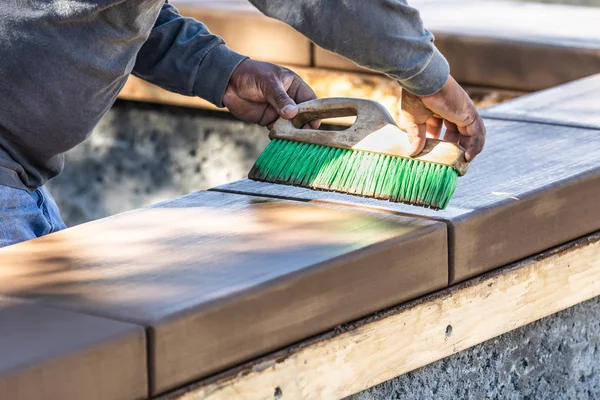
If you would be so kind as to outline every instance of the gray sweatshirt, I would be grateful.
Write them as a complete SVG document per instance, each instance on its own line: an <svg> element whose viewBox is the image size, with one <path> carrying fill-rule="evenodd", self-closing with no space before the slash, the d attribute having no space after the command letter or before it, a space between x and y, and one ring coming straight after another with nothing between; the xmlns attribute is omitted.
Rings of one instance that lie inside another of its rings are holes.
<svg viewBox="0 0 600 400"><path fill-rule="evenodd" d="M202 23L180 16L176 9L161 0L0 0L0 184L32 191L60 173L64 163L63 153L85 140L99 120L111 107L130 73L171 91L190 96L199 96L221 107L223 94L232 72L245 57L229 49L219 37L210 33ZM401 0L339 1L313 0L251 0L255 5L266 14L289 24L323 47L341 54L363 66L381 71L397 79L402 86L417 94L433 94L442 87L448 76L448 65L433 45L432 35L423 29L418 13Z"/></svg>

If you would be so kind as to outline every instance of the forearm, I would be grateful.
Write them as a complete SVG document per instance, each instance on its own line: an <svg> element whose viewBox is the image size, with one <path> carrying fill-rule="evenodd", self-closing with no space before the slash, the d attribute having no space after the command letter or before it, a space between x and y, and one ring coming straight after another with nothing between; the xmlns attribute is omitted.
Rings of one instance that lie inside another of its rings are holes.
<svg viewBox="0 0 600 400"><path fill-rule="evenodd" d="M430 95L440 90L448 79L449 69L447 62L433 44L433 35L423 28L418 11L408 6L405 0L338 1L316 0L249 0L266 15L282 21L290 25L321 47L339 54L364 67L382 72L396 79L402 87L417 95Z"/></svg>
<svg viewBox="0 0 600 400"><path fill-rule="evenodd" d="M223 94L233 71L245 57L229 49L221 38L210 33L204 25L192 19L182 17L173 6L165 4L155 25L148 39L138 54L133 74L145 80L171 91L185 95L201 97L221 107Z"/></svg>

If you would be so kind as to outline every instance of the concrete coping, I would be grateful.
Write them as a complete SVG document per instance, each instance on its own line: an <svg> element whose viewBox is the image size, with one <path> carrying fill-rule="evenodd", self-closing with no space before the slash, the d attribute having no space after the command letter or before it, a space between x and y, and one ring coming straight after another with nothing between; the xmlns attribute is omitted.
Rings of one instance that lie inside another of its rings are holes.
<svg viewBox="0 0 600 400"><path fill-rule="evenodd" d="M126 323L145 329L147 346L149 395L156 396L357 319L448 286L447 228L443 223L396 215L336 206L215 192L198 192L166 202L92 222L0 250L0 295L34 302L39 305ZM88 360L91 366L104 360L91 355ZM10 385L23 385L18 380Z"/></svg>

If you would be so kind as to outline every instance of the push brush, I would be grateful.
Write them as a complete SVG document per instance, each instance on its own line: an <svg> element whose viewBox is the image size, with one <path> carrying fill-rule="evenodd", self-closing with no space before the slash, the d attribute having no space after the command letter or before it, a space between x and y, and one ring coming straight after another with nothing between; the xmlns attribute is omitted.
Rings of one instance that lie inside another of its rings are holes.
<svg viewBox="0 0 600 400"><path fill-rule="evenodd" d="M375 101L350 98L323 98L299 104L299 114L291 120L279 119L270 131L271 141L255 163L249 174L249 179L344 193L440 209L444 209L454 193L458 178L466 173L468 166L463 150L459 145L435 139L427 139L424 151L410 158L411 147L406 134L396 124L385 108ZM331 131L308 129L301 129L310 120L356 115L356 121L345 130Z"/></svg>

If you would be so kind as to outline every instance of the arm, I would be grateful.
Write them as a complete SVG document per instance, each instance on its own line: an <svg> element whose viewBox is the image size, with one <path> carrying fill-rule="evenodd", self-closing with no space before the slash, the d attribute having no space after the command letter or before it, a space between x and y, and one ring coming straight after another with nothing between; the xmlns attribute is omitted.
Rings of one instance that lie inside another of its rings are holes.
<svg viewBox="0 0 600 400"><path fill-rule="evenodd" d="M236 68L246 57L235 52L228 48L220 37L209 32L206 26L193 19L182 17L175 7L165 3L148 39L139 52L133 71L133 75L171 91L184 95L201 97L222 108L222 98L232 74Z"/></svg>
<svg viewBox="0 0 600 400"><path fill-rule="evenodd" d="M413 155L417 154L424 148L426 135L439 139L444 124L446 128L445 140L460 143L466 150L467 159L471 160L482 150L485 140L485 126L470 98L449 74L449 65L433 44L433 35L424 29L418 11L408 6L406 0L356 0L338 1L316 0L249 0L266 15L285 22L306 36L321 47L339 54L364 67L382 72L398 81L402 88L402 126L406 129L413 146Z"/></svg>
<svg viewBox="0 0 600 400"><path fill-rule="evenodd" d="M298 114L296 103L314 99L316 95L301 78L290 70L272 64L252 60L229 49L221 38L209 32L205 25L193 19L182 17L175 7L165 3L149 37L139 52L132 74L138 77L170 91L185 95L202 97L219 107L227 107L232 114L243 120L266 126L271 125L278 117L291 118ZM319 126L316 121L312 126Z"/></svg>
<svg viewBox="0 0 600 400"><path fill-rule="evenodd" d="M418 11L408 6L405 0L352 1L303 0L249 0L266 15L287 23L320 46L328 50L339 54L366 68L382 72L396 79L401 86L414 94L423 96L434 94L442 88L448 78L449 70L448 64L433 44L433 35L424 29Z"/></svg>

